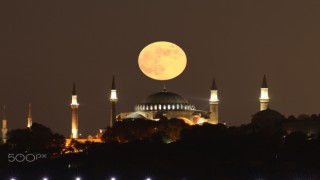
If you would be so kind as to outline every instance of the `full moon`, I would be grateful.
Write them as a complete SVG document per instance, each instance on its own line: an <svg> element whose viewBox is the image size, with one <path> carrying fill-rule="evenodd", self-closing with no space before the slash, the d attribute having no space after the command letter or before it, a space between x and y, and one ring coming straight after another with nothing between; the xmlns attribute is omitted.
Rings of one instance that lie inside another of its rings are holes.
<svg viewBox="0 0 320 180"><path fill-rule="evenodd" d="M187 63L187 58L185 52L177 45L173 43L164 41L155 42L150 44L143 49L139 54L138 63L141 70L145 75L153 79L158 80L167 80L172 79L176 77L182 73L186 67Z"/></svg>

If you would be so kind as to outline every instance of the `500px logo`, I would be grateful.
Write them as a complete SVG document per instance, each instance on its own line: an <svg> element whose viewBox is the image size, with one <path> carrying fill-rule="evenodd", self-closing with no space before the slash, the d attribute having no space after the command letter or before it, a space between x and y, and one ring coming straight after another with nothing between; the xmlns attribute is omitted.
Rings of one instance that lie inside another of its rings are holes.
<svg viewBox="0 0 320 180"><path fill-rule="evenodd" d="M11 162L33 162L40 159L46 159L47 154L34 154L30 153L26 154L18 153L20 154L8 154L8 161Z"/></svg>

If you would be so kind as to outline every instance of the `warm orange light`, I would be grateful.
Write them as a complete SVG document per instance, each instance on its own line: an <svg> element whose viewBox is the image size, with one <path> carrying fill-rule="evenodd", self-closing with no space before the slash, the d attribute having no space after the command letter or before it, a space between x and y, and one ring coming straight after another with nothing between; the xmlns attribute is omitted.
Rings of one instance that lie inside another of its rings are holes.
<svg viewBox="0 0 320 180"><path fill-rule="evenodd" d="M2 129L7 129L7 120L2 120Z"/></svg>

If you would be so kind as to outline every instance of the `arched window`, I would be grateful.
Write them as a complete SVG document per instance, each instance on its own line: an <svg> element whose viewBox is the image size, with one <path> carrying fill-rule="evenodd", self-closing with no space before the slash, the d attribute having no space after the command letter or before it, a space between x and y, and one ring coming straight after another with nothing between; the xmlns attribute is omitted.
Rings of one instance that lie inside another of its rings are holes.
<svg viewBox="0 0 320 180"><path fill-rule="evenodd" d="M151 104L150 106L150 110L153 110L153 106Z"/></svg>
<svg viewBox="0 0 320 180"><path fill-rule="evenodd" d="M173 103L172 108L174 111L175 109L175 105Z"/></svg>
<svg viewBox="0 0 320 180"><path fill-rule="evenodd" d="M149 110L149 106L147 104L146 106L146 110Z"/></svg>
<svg viewBox="0 0 320 180"><path fill-rule="evenodd" d="M163 105L163 109L166 110L166 105Z"/></svg>
<svg viewBox="0 0 320 180"><path fill-rule="evenodd" d="M161 104L159 104L159 110L163 109L162 108Z"/></svg>
<svg viewBox="0 0 320 180"><path fill-rule="evenodd" d="M154 105L154 110L157 110L157 105Z"/></svg>
<svg viewBox="0 0 320 180"><path fill-rule="evenodd" d="M180 109L180 107L178 103L177 105L177 109Z"/></svg>
<svg viewBox="0 0 320 180"><path fill-rule="evenodd" d="M168 104L168 110L172 109L171 108L170 104L169 106Z"/></svg>

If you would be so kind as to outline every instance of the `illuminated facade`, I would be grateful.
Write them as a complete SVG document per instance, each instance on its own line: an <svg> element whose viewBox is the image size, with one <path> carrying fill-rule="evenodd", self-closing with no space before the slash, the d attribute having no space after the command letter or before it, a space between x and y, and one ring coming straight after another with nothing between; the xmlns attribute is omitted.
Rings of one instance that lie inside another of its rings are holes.
<svg viewBox="0 0 320 180"><path fill-rule="evenodd" d="M120 113L118 116L118 120L129 119L142 119L157 120L165 118L169 119L174 118L180 119L191 125L196 124L201 124L205 122L216 124L218 123L218 104L219 104L217 88L216 87L215 80L213 80L211 91L211 96L209 101L210 107L210 111L198 110L194 105L189 103L187 99L175 93L167 91L165 85L162 91L150 95L144 98L140 103L135 106L135 112Z"/></svg>
<svg viewBox="0 0 320 180"><path fill-rule="evenodd" d="M29 105L28 113L27 122L27 126L29 129L32 125L32 116L31 111L32 113L32 107L30 102Z"/></svg>
<svg viewBox="0 0 320 180"><path fill-rule="evenodd" d="M72 96L71 105L72 115L71 122L72 120L71 125L71 138L76 139L78 139L78 111L79 105L77 99L76 90L76 86L74 82L73 87Z"/></svg>
<svg viewBox="0 0 320 180"><path fill-rule="evenodd" d="M261 88L260 99L260 111L261 111L265 110L269 108L269 99L268 88L267 84L266 75L264 75L262 84Z"/></svg>
<svg viewBox="0 0 320 180"><path fill-rule="evenodd" d="M7 133L8 131L7 126L7 122L5 110L5 105L3 108L2 126L2 130L1 128L2 134L2 143L6 143L7 139Z"/></svg>

